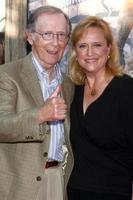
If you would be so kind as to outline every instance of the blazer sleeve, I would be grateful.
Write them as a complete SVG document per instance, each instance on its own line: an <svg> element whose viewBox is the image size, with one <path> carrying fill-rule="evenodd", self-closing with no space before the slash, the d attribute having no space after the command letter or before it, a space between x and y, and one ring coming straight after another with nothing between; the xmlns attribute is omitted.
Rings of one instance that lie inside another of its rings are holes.
<svg viewBox="0 0 133 200"><path fill-rule="evenodd" d="M23 142L36 141L40 141L44 140L45 134L49 131L49 127L46 122L40 125L39 126L37 119L38 107L36 106L30 105L30 103L26 100L28 99L28 95L23 89L23 94L25 101L21 106L20 103L21 105L18 95L18 86L15 82L15 80L13 80L5 73L0 73L0 142Z"/></svg>

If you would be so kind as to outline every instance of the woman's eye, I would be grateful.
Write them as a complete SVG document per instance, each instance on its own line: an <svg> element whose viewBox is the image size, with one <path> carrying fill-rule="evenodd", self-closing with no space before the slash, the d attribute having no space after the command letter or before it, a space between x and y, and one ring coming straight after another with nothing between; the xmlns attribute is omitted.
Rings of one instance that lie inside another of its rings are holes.
<svg viewBox="0 0 133 200"><path fill-rule="evenodd" d="M103 45L99 43L97 43L92 46L98 47L102 47Z"/></svg>
<svg viewBox="0 0 133 200"><path fill-rule="evenodd" d="M78 48L82 49L87 48L87 45L83 44L82 44L78 46L80 47Z"/></svg>

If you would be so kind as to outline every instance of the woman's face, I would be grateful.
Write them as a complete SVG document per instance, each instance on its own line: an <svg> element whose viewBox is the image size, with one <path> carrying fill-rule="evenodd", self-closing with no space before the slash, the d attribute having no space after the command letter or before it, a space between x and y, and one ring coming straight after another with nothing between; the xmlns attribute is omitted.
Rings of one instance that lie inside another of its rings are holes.
<svg viewBox="0 0 133 200"><path fill-rule="evenodd" d="M85 73L92 73L94 74L102 70L103 71L105 71L105 68L109 53L110 53L110 47L107 46L107 42L104 36L104 35L103 31L99 28L95 27L89 27L84 33L80 39L77 43L75 49L77 60L80 65L85 71Z"/></svg>

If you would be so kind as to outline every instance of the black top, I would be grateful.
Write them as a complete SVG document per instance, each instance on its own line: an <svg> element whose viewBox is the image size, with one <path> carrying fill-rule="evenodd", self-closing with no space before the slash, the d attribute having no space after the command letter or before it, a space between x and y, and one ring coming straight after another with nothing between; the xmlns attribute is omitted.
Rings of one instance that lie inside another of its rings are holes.
<svg viewBox="0 0 133 200"><path fill-rule="evenodd" d="M72 187L90 191L94 192L103 193L116 194L116 193L125 195L131 193L131 186L133 166L133 79L126 75L119 77L114 77L113 79L105 89L101 96L87 108L85 115L83 113L83 100L84 86L76 86L75 96L72 103L71 108L71 130L70 137L72 145L75 160L75 164L68 184Z"/></svg>

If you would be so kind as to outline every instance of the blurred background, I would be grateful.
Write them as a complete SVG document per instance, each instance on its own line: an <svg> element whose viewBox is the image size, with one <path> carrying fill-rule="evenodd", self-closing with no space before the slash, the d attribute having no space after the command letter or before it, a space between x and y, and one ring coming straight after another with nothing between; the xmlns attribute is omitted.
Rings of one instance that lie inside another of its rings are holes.
<svg viewBox="0 0 133 200"><path fill-rule="evenodd" d="M28 17L31 12L38 7L48 5L55 5L63 10L67 13L70 18L73 27L84 17L88 15L95 15L100 17L108 21L111 27L113 33L118 44L120 53L120 60L121 64L127 73L133 76L133 0L18 0L1 0L0 3L0 64L14 60L15 60L24 56L31 50L27 43L25 37L25 29ZM67 72L68 59L68 55L69 45L65 53L64 57L62 61L62 71Z"/></svg>

